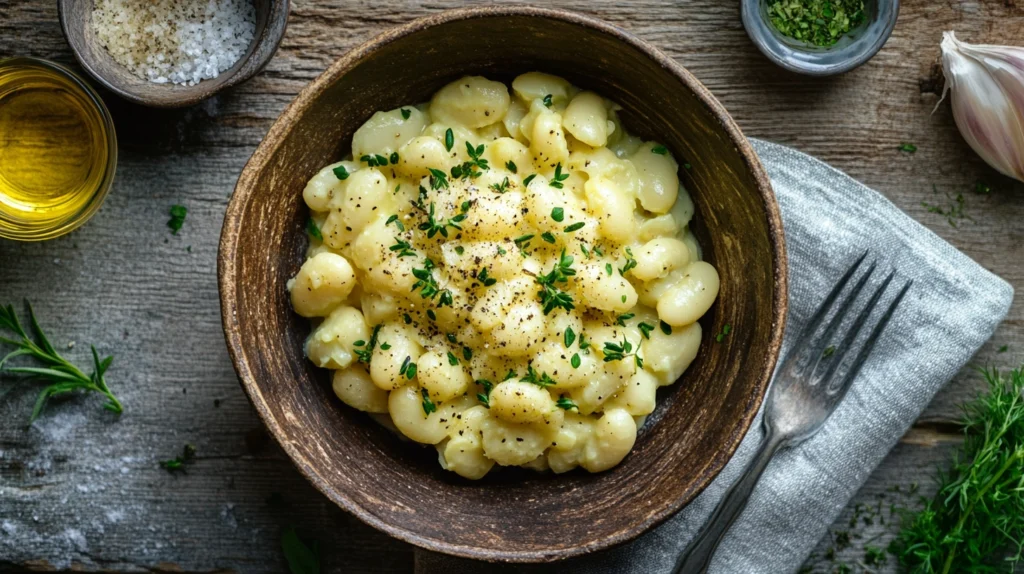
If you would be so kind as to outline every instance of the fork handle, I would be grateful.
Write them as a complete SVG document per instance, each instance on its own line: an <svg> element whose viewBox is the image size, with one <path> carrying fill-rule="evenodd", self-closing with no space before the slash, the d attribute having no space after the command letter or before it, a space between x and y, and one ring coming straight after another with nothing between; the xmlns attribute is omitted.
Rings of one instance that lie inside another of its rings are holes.
<svg viewBox="0 0 1024 574"><path fill-rule="evenodd" d="M766 435L759 446L757 452L743 471L740 477L727 491L708 519L702 530L677 561L672 571L673 574L702 574L706 573L717 548L730 527L745 509L751 493L771 459L785 442L776 431L766 428Z"/></svg>

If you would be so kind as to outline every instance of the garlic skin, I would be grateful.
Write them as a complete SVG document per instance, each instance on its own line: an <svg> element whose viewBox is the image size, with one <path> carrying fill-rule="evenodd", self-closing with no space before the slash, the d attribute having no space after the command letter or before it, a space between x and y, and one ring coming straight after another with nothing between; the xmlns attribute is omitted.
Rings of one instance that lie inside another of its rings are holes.
<svg viewBox="0 0 1024 574"><path fill-rule="evenodd" d="M943 69L946 81L942 96L944 100L947 91L952 92L952 108L955 121L961 133L970 146L991 166L1003 174L1024 182L1024 48L1009 46L977 45L960 42L950 30L944 33L941 45Z"/></svg>

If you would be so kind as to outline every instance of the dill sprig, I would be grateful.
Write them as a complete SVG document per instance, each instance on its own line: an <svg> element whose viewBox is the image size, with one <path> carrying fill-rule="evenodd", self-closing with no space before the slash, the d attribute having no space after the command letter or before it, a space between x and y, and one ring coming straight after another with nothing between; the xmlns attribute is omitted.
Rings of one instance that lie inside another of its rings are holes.
<svg viewBox="0 0 1024 574"><path fill-rule="evenodd" d="M922 511L907 514L893 549L900 561L910 572L922 574L961 572L1011 572L1024 556L1024 466L1024 374L1017 368L1006 379L993 369L982 371L989 387L989 392L965 407L965 441L963 453L954 459L952 468L939 476L939 490L933 499L926 500Z"/></svg>
<svg viewBox="0 0 1024 574"><path fill-rule="evenodd" d="M0 344L7 344L17 348L0 359L0 372L5 370L10 373L26 375L31 378L50 383L39 395L29 419L30 424L40 416L49 398L81 390L100 393L108 399L102 406L108 410L120 414L123 410L122 405L112 393L105 382L104 375L113 360L112 355L100 360L95 347L91 347L94 369L88 376L58 353L48 340L38 323L30 304L26 301L33 338L29 336L20 323L12 305L0 308L0 328L15 332L16 338L0 337ZM44 367L4 367L8 361L19 356L32 356L44 365Z"/></svg>

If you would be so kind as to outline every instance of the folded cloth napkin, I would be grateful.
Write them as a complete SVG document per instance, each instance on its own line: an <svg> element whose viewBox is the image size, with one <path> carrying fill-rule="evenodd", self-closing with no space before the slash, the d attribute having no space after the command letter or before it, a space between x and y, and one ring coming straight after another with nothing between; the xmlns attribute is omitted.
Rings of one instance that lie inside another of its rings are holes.
<svg viewBox="0 0 1024 574"><path fill-rule="evenodd" d="M919 224L878 193L812 157L781 145L751 140L769 174L781 208L789 256L790 301L786 343L791 342L832 285L856 256L868 248L885 265L897 268L900 277L914 279L914 285L845 398L818 434L804 443L776 455L753 492L746 509L721 544L711 568L711 573L774 574L796 571L859 488L940 389L966 364L1009 311L1013 288ZM750 458L763 434L758 419L721 475L678 515L627 545L594 555L543 566L497 566L420 551L416 555L417 574L443 573L558 572L651 574L667 572Z"/></svg>

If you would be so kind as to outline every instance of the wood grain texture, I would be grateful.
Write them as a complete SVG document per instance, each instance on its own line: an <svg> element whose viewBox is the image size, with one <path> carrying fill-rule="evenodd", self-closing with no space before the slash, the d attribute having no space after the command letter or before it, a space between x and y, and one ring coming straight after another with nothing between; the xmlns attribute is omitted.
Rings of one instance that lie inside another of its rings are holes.
<svg viewBox="0 0 1024 574"><path fill-rule="evenodd" d="M254 41L234 65L214 78L193 85L155 84L139 77L113 59L100 42L91 25L91 16L94 4L93 0L58 0L58 13L62 29L72 50L80 65L89 73L92 80L130 101L149 106L169 108L193 105L220 91L245 81L260 71L274 55L285 32L289 11L289 0L255 0L256 13Z"/></svg>
<svg viewBox="0 0 1024 574"><path fill-rule="evenodd" d="M219 230L228 197L242 167L275 118L302 87L347 50L388 27L462 2L306 0L295 2L280 51L260 75L197 106L174 110L145 109L104 93L118 126L121 159L113 190L96 218L69 236L41 244L0 243L0 302L30 298L57 342L79 341L69 355L85 361L88 342L117 357L107 378L127 408L119 421L100 410L96 398L77 398L58 405L29 431L23 428L35 394L21 386L0 400L0 570L48 569L93 571L284 572L277 542L281 525L297 524L303 537L320 539L326 572L411 572L412 551L337 509L303 480L265 433L238 384L223 344L214 271ZM1024 187L996 174L973 154L956 131L947 103L932 114L943 82L936 66L942 30L954 29L967 42L1014 43L1024 36L1024 5L1005 1L905 0L893 38L874 60L849 74L822 81L781 73L751 45L740 24L737 3L716 0L625 3L597 0L582 7L569 1L552 4L593 14L627 29L675 57L716 94L747 135L787 144L825 160L879 191L926 226L1017 287L1024 286ZM939 395L914 428L876 471L832 530L845 531L857 503L876 504L876 495L917 481L924 488L955 445L959 404L982 388L981 377L968 367ZM31 55L76 65L60 31L54 1L0 0L0 56ZM1006 368L1024 361L1024 306L1018 299L995 336L974 360ZM176 455L185 441L197 444L199 459L186 476L169 476L156 462ZM967 219L956 228L921 204L945 204L945 194L965 194ZM857 538L838 556L860 572L866 542L874 534ZM174 202L191 210L179 236L171 236L164 225ZM825 556L830 542L823 541L807 562L813 572L832 572L838 564ZM914 142L920 150L912 156L895 152L901 142ZM972 192L979 179L994 188L988 196ZM273 491L283 494L285 505L265 503ZM896 572L891 558L874 572Z"/></svg>

